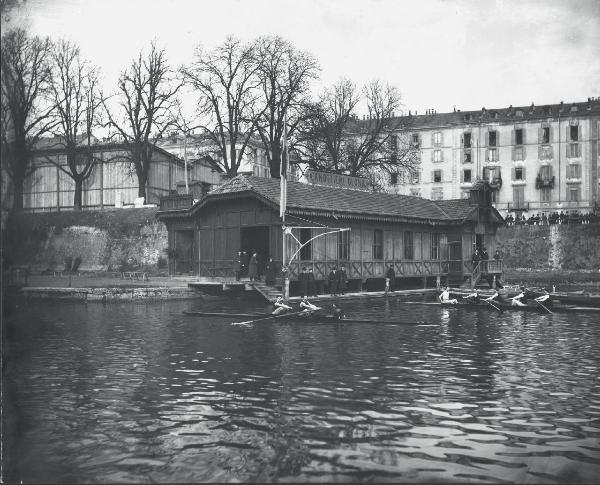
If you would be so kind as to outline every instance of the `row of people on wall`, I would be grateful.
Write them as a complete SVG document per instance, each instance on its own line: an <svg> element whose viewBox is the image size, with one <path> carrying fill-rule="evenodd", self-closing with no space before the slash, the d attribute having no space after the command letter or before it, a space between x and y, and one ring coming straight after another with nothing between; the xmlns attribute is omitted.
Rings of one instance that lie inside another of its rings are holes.
<svg viewBox="0 0 600 485"><path fill-rule="evenodd" d="M260 281L263 275L265 276L265 281L267 285L274 285L277 272L277 267L275 262L271 256L266 262L262 261L258 253L254 251L248 252L240 250L235 257L233 263L233 269L237 282L243 277L249 277L250 281Z"/></svg>
<svg viewBox="0 0 600 485"><path fill-rule="evenodd" d="M587 224L600 222L600 214L594 213L580 213L576 210L569 213L562 211L560 213L556 211L549 214L543 213L532 214L528 217L524 214L515 214L517 215L508 214L505 219L507 225L547 225L566 224L568 225Z"/></svg>
<svg viewBox="0 0 600 485"><path fill-rule="evenodd" d="M341 265L339 269L335 265L331 270L327 279L329 289L329 293L333 296L344 295L347 289L348 280L346 270L344 265ZM302 297L307 296L317 296L317 287L315 277L312 268L302 267L301 272L298 277L300 293Z"/></svg>

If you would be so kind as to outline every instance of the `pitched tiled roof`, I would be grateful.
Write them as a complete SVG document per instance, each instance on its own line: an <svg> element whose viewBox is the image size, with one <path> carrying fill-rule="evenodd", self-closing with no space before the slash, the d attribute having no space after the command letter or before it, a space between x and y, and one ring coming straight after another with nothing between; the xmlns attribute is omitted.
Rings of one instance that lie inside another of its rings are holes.
<svg viewBox="0 0 600 485"><path fill-rule="evenodd" d="M338 217L360 217L370 219L409 219L425 221L454 222L465 219L473 212L474 207L470 205L468 200L462 199L447 201L433 201L417 197L383 193L371 193L340 188L336 188L293 182L287 182L287 210L291 213L323 213L327 215L334 214ZM243 176L239 175L209 192L208 197L245 192L254 192L274 205L279 205L280 183L278 179Z"/></svg>

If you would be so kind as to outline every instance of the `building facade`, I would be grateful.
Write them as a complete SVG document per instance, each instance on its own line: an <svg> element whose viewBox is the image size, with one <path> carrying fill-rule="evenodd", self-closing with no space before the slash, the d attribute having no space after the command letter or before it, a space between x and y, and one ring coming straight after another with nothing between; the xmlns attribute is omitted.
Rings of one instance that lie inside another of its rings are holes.
<svg viewBox="0 0 600 485"><path fill-rule="evenodd" d="M427 281L439 278L457 282L474 275L471 258L475 246L485 247L493 254L496 228L503 223L502 217L491 205L489 184L481 183L472 190L473 198L435 202L421 198L385 193L374 193L293 182L288 182L286 224L291 233L285 240L286 263L293 288L302 268L312 269L317 282L325 285L331 268L345 266L351 286L357 287L370 280L382 282L387 270L392 266L398 279L409 278ZM282 221L279 215L279 179L239 176L212 190L195 204L161 206L158 217L166 223L169 232L170 266L172 273L188 273L211 277L234 277L234 260L238 251L258 254L259 265L272 256L280 269L283 264L283 244ZM491 261L488 269L499 275L502 270L500 261ZM335 228L348 230L336 233Z"/></svg>
<svg viewBox="0 0 600 485"><path fill-rule="evenodd" d="M425 115L403 116L402 123L410 133L412 143L421 150L418 175L402 177L389 186L389 191L436 200L466 197L476 180L487 180L494 189L493 203L503 216L512 212L533 214L566 211L591 212L599 205L599 177L600 99L589 98L587 102L507 108L464 112L442 113L431 112Z"/></svg>
<svg viewBox="0 0 600 485"><path fill-rule="evenodd" d="M120 207L133 206L139 197L139 186L136 174L129 159L126 145L119 143L101 143L96 141L92 148L96 161L91 174L83 183L82 204L84 209L101 209L107 207ZM60 167L68 170L65 151L56 139L42 139L34 155L31 172L24 182L23 206L25 210L34 212L41 211L70 210L74 205L75 182ZM145 204L159 204L160 198L175 190L179 178L183 176L183 160L159 148L155 147L148 177Z"/></svg>

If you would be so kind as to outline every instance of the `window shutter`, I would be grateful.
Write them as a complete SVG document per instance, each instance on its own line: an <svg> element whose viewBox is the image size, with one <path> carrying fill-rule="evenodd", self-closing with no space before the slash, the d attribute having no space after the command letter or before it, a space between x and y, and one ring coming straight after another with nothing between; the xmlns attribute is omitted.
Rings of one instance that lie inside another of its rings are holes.
<svg viewBox="0 0 600 485"><path fill-rule="evenodd" d="M460 139L460 144L461 148L464 148L464 134L461 134Z"/></svg>
<svg viewBox="0 0 600 485"><path fill-rule="evenodd" d="M516 159L516 149L513 145L512 150L512 160L515 161ZM513 144L514 146L514 143Z"/></svg>
<svg viewBox="0 0 600 485"><path fill-rule="evenodd" d="M541 160L543 156L543 149L541 145L539 145L538 148L538 159Z"/></svg>
<svg viewBox="0 0 600 485"><path fill-rule="evenodd" d="M444 144L444 136L443 132L440 132L440 145L443 146Z"/></svg>
<svg viewBox="0 0 600 485"><path fill-rule="evenodd" d="M514 181L516 180L516 169L513 167L511 170L511 180Z"/></svg>
<svg viewBox="0 0 600 485"><path fill-rule="evenodd" d="M525 180L526 180L526 169L524 166L522 169L522 179Z"/></svg>
<svg viewBox="0 0 600 485"><path fill-rule="evenodd" d="M461 178L460 180L462 184L464 181L464 170L461 170Z"/></svg>
<svg viewBox="0 0 600 485"><path fill-rule="evenodd" d="M444 178L443 180L443 172L444 171L440 170L440 182L443 182Z"/></svg>
<svg viewBox="0 0 600 485"><path fill-rule="evenodd" d="M525 160L526 160L527 156L526 155L526 147L524 144L521 149L522 151L522 159Z"/></svg>
<svg viewBox="0 0 600 485"><path fill-rule="evenodd" d="M432 132L431 137L431 145L434 146L435 146L435 132Z"/></svg>
<svg viewBox="0 0 600 485"><path fill-rule="evenodd" d="M569 142L570 140L570 125L567 125L566 128L566 141Z"/></svg>
<svg viewBox="0 0 600 485"><path fill-rule="evenodd" d="M553 167L550 165L548 165L548 177L551 178L553 174Z"/></svg>
<svg viewBox="0 0 600 485"><path fill-rule="evenodd" d="M513 145L513 147L516 143L516 129L512 129L514 130L511 130L511 145Z"/></svg>
<svg viewBox="0 0 600 485"><path fill-rule="evenodd" d="M500 133L497 129L496 132L496 145L494 146L499 147L500 147Z"/></svg>
<svg viewBox="0 0 600 485"><path fill-rule="evenodd" d="M431 151L431 162L434 162L435 160L435 151L433 148Z"/></svg>
<svg viewBox="0 0 600 485"><path fill-rule="evenodd" d="M440 150L440 161L441 163L444 159L444 154L443 150Z"/></svg>
<svg viewBox="0 0 600 485"><path fill-rule="evenodd" d="M434 182L435 180L435 171L432 170L431 173L431 182Z"/></svg>
<svg viewBox="0 0 600 485"><path fill-rule="evenodd" d="M538 129L538 144L540 144L540 146L543 142L543 127Z"/></svg>
<svg viewBox="0 0 600 485"><path fill-rule="evenodd" d="M527 143L526 138L526 134L527 130L524 128L522 128L522 144L525 145Z"/></svg>
<svg viewBox="0 0 600 485"><path fill-rule="evenodd" d="M489 146L489 131L486 131L485 134L485 143L486 147Z"/></svg>

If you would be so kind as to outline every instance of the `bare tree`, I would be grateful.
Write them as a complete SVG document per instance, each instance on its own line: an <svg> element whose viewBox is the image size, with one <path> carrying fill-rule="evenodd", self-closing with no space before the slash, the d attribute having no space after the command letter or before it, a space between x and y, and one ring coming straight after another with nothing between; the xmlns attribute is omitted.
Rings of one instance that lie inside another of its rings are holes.
<svg viewBox="0 0 600 485"><path fill-rule="evenodd" d="M317 140L322 150L318 152L305 150L303 156L313 154L313 158L304 158L310 167L323 170L357 176L365 176L375 181L381 181L381 172L392 174L411 173L415 172L418 159L418 150L411 142L402 124L401 118L394 116L401 109L401 99L398 91L395 87L376 81L369 83L359 92L354 84L347 80L342 80L331 88L326 90L311 110L311 115L307 120L303 135L304 140ZM366 116L361 120L353 112L363 103L366 107ZM299 145L306 147L306 142Z"/></svg>
<svg viewBox="0 0 600 485"><path fill-rule="evenodd" d="M307 52L299 51L288 41L279 36L267 36L257 39L255 44L259 69L258 74L265 107L258 121L258 132L265 147L272 177L279 178L282 152L282 140L286 122L289 137L293 136L295 130L302 119L302 106L306 104L305 97L308 91L310 81L318 76L319 67L315 58Z"/></svg>
<svg viewBox="0 0 600 485"><path fill-rule="evenodd" d="M217 162L227 175L235 177L242 162L245 151L257 130L257 122L264 109L259 103L260 97L258 71L254 46L244 44L239 40L229 36L224 43L211 51L205 51L199 46L196 50L193 63L189 66L183 66L180 70L185 80L198 94L198 112L204 121L199 124L219 151L222 159Z"/></svg>
<svg viewBox="0 0 600 485"><path fill-rule="evenodd" d="M92 174L98 158L92 145L92 130L99 122L98 116L102 103L99 91L97 70L81 57L79 47L69 41L59 40L53 47L51 56L52 62L52 80L50 84L50 94L55 107L56 127L53 131L57 138L56 146L52 147L57 149L55 158L45 157L75 182L74 200L74 208L79 211L82 207L83 184ZM61 163L60 156L63 152L66 156L66 164Z"/></svg>
<svg viewBox="0 0 600 485"><path fill-rule="evenodd" d="M44 103L50 79L48 60L50 52L50 43L47 38L31 37L22 29L14 29L1 38L1 121L0 125L3 163L12 184L13 200L13 209L20 211L23 207L23 183L32 170L32 152L39 139L53 127L54 120L50 117L53 107Z"/></svg>
<svg viewBox="0 0 600 485"><path fill-rule="evenodd" d="M113 127L126 145L129 157L137 176L139 188L137 194L145 199L149 172L157 141L170 127L175 126L174 110L177 99L177 93L182 85L175 77L173 72L169 66L165 50L159 49L153 41L148 52L141 51L128 68L122 72L118 82L117 98L122 118L117 118L103 101L108 119L107 126Z"/></svg>

